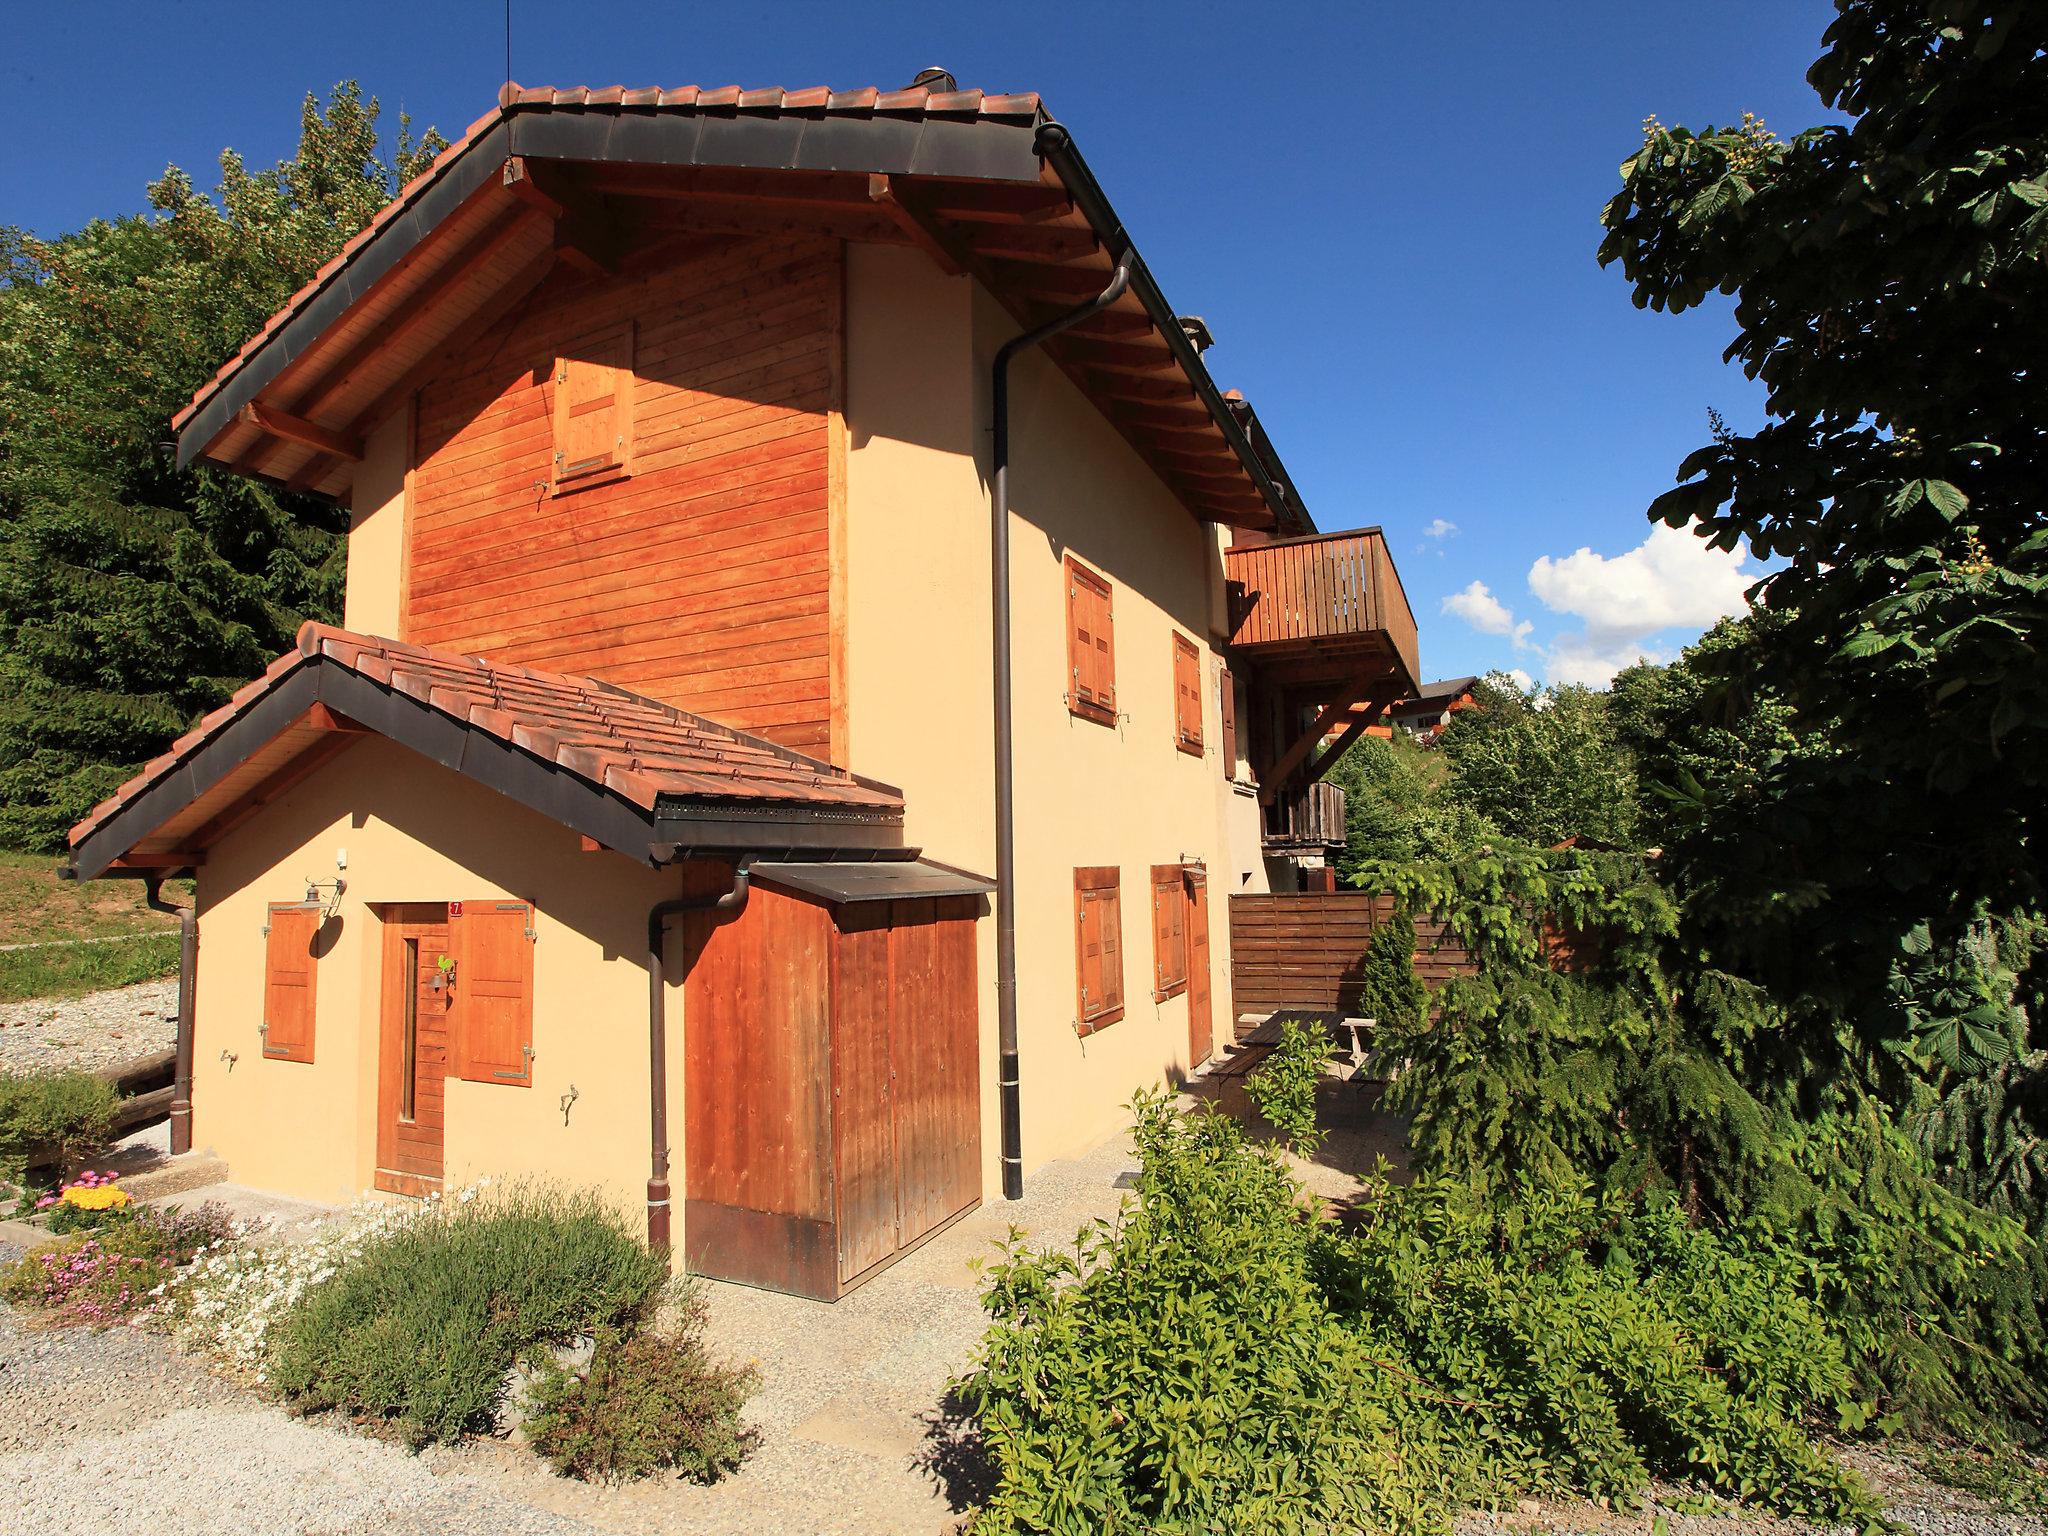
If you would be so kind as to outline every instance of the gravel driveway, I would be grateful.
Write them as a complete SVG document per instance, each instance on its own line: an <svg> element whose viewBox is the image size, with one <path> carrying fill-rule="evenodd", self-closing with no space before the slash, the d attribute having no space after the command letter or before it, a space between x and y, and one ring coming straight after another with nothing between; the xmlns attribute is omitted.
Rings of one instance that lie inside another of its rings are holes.
<svg viewBox="0 0 2048 1536"><path fill-rule="evenodd" d="M169 978L62 1000L37 1000L0 1004L0 1069L15 1071L102 1068L173 1047L176 1033L177 981Z"/></svg>

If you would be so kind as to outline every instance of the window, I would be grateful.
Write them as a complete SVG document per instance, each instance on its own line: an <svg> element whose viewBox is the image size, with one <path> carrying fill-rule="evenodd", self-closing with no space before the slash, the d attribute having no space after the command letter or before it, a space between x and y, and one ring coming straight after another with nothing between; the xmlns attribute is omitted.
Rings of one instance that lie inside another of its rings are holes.
<svg viewBox="0 0 2048 1536"><path fill-rule="evenodd" d="M1077 944L1078 1000L1077 1028L1084 1035L1122 1018L1124 1009L1119 873L1117 867L1088 867L1075 870L1075 901Z"/></svg>
<svg viewBox="0 0 2048 1536"><path fill-rule="evenodd" d="M1068 585L1067 607L1070 677L1069 712L1105 724L1114 725L1116 718L1114 673L1113 618L1110 587L1106 580L1070 557L1065 563Z"/></svg>
<svg viewBox="0 0 2048 1536"><path fill-rule="evenodd" d="M1176 741L1181 751L1198 756L1203 754L1203 708L1200 653L1195 643L1175 632L1173 639L1174 712Z"/></svg>
<svg viewBox="0 0 2048 1536"><path fill-rule="evenodd" d="M557 495L620 478L628 474L632 428L633 360L633 326L629 323L589 337L565 350L555 361L553 377L553 489Z"/></svg>
<svg viewBox="0 0 2048 1536"><path fill-rule="evenodd" d="M300 903L270 905L268 910L263 1013L260 1031L263 1058L308 1063L313 1062L315 1002L317 973L314 945L322 920L321 908Z"/></svg>
<svg viewBox="0 0 2048 1536"><path fill-rule="evenodd" d="M1180 994L1186 989L1188 965L1186 925L1186 904L1183 894L1183 868L1177 864L1151 867L1151 882L1155 968L1154 1001L1161 1001Z"/></svg>
<svg viewBox="0 0 2048 1536"><path fill-rule="evenodd" d="M1221 748L1226 779L1234 779L1238 776L1238 765L1235 680L1227 666L1218 666L1218 685L1221 727Z"/></svg>
<svg viewBox="0 0 2048 1536"><path fill-rule="evenodd" d="M455 1074L464 1080L505 1085L531 1086L532 1041L533 913L527 902L486 901L450 903L451 944L455 965L452 1046Z"/></svg>

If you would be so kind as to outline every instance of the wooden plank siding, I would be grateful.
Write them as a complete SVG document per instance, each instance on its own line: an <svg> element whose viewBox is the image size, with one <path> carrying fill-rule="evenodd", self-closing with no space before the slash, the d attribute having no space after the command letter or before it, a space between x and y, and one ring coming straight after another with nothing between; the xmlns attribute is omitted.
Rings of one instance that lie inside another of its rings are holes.
<svg viewBox="0 0 2048 1536"><path fill-rule="evenodd" d="M1237 1022L1242 1014L1266 1015L1288 1006L1355 1012L1364 954L1373 930L1393 913L1393 897L1356 890L1322 893L1244 894L1229 897L1233 1023L1240 1036L1251 1027ZM1454 976L1476 974L1477 968L1466 949L1436 921L1417 921L1416 971L1432 989Z"/></svg>
<svg viewBox="0 0 2048 1536"><path fill-rule="evenodd" d="M832 437L843 387L843 254L837 242L718 240L639 278L601 282L560 274L473 343L417 399L402 638L571 673L587 673L824 757L833 747L831 560ZM553 493L555 359L627 321L633 325L628 474Z"/></svg>

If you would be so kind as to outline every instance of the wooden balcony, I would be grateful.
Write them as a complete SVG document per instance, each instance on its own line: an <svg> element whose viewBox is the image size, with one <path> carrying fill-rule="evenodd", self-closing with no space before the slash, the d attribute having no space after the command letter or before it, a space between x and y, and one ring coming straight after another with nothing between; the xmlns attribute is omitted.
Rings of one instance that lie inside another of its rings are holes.
<svg viewBox="0 0 2048 1536"><path fill-rule="evenodd" d="M1322 780L1306 783L1296 783L1280 791L1264 808L1264 844L1268 852L1322 852L1343 846L1346 841L1346 794L1342 788Z"/></svg>
<svg viewBox="0 0 2048 1536"><path fill-rule="evenodd" d="M1348 684L1373 673L1411 693L1418 684L1417 625L1380 529L1367 528L1228 549L1223 557L1232 606L1232 647L1276 682L1292 687L1311 687L1319 683Z"/></svg>

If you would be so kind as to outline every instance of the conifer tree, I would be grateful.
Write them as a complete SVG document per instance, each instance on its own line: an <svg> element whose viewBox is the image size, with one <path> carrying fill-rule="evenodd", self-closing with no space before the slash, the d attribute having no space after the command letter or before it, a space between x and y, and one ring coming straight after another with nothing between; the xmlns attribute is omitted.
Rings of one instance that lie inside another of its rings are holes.
<svg viewBox="0 0 2048 1536"><path fill-rule="evenodd" d="M169 421L191 393L408 179L445 145L432 131L415 142L403 117L391 168L378 157L377 105L349 81L324 102L306 97L296 156L266 171L251 172L232 150L223 155L217 196L207 197L175 166L147 189L152 214L119 216L49 240L16 228L0 229L0 843L49 848L95 802L288 645L301 620L338 614L345 519L340 509L207 468L175 469Z"/></svg>

